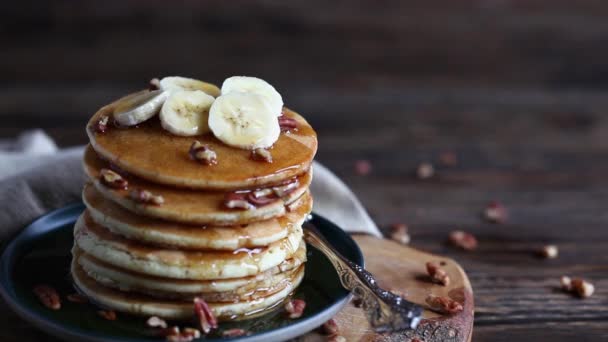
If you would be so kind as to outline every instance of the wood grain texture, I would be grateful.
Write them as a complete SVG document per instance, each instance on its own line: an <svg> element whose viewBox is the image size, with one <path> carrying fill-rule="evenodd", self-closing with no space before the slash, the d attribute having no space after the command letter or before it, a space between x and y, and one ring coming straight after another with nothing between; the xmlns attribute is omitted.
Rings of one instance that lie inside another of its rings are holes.
<svg viewBox="0 0 608 342"><path fill-rule="evenodd" d="M608 197L608 96L607 1L536 0L327 1L184 1L180 3L132 0L109 2L53 0L12 2L0 8L0 120L0 137L14 137L22 130L37 127L44 128L63 146L85 143L84 123L102 105L145 84L154 75L182 74L219 82L228 75L246 74L264 77L280 90L288 105L304 115L319 133L319 159L337 173L356 193L382 227L399 221L409 224L413 247L450 258L465 268L475 291L476 314L473 341L595 341L608 339L608 217L605 204ZM596 295L583 301L555 290L562 274L589 278L596 286ZM481 246L473 253L460 252L444 244L452 229L465 229L477 235ZM510 219L503 225L486 224L478 215L489 200L501 200L510 211ZM545 243L557 243L561 255L556 260L540 260L533 253ZM436 164L436 176L426 181L414 178L415 167L424 160ZM356 175L353 164L359 159L370 159L373 171L367 176ZM459 158L455 167L439 166L438 157L444 151L453 151ZM5 312L0 326L14 326L24 331L32 329ZM15 337L3 335L0 328L0 340L17 341ZM45 338L36 332L37 341Z"/></svg>

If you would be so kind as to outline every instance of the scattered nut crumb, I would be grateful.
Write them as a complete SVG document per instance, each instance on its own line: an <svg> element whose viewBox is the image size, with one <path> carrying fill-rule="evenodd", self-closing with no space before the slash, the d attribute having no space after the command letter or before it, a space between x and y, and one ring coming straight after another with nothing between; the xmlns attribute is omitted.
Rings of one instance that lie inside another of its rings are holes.
<svg viewBox="0 0 608 342"><path fill-rule="evenodd" d="M136 189L130 192L130 198L138 202L147 204L162 205L164 202L164 198L160 195L155 195L150 192L150 191L140 189Z"/></svg>
<svg viewBox="0 0 608 342"><path fill-rule="evenodd" d="M552 259L557 258L559 253L558 248L556 245L545 245L539 253L542 257L548 259Z"/></svg>
<svg viewBox="0 0 608 342"><path fill-rule="evenodd" d="M346 338L344 336L340 335L331 335L333 336L329 336L327 339L328 342L346 342Z"/></svg>
<svg viewBox="0 0 608 342"><path fill-rule="evenodd" d="M41 285L36 285L33 289L34 294L36 295L38 299L43 305L49 309L53 310L57 310L61 309L61 301L59 295L56 290L52 287L44 284L39 284Z"/></svg>
<svg viewBox="0 0 608 342"><path fill-rule="evenodd" d="M197 161L203 164L208 166L217 164L217 156L216 152L212 150L209 146L203 144L197 140L192 143L192 144L189 150L189 155L191 160Z"/></svg>
<svg viewBox="0 0 608 342"><path fill-rule="evenodd" d="M225 330L222 332L222 336L225 337L235 337L247 335L248 333L246 330L237 328L232 329Z"/></svg>
<svg viewBox="0 0 608 342"><path fill-rule="evenodd" d="M213 329L217 329L218 325L217 321L213 313L206 302L200 297L197 297L193 299L194 305L194 310L199 322L201 328L204 333L207 334Z"/></svg>
<svg viewBox="0 0 608 342"><path fill-rule="evenodd" d="M122 189L124 190L128 188L128 181L115 171L105 168L100 169L100 179L103 184L111 188L116 189Z"/></svg>
<svg viewBox="0 0 608 342"><path fill-rule="evenodd" d="M483 215L486 221L493 223L504 223L508 217L508 213L506 207L498 201L493 201L488 204L484 210Z"/></svg>
<svg viewBox="0 0 608 342"><path fill-rule="evenodd" d="M271 163L273 162L272 155L270 151L266 149L262 148L256 148L258 149L254 149L251 153L251 159L255 160L256 161L260 161L264 162Z"/></svg>
<svg viewBox="0 0 608 342"><path fill-rule="evenodd" d="M434 262L427 262L426 265L427 272L433 282L444 286L448 286L450 282L450 279L446 272L441 268L440 267L438 263Z"/></svg>
<svg viewBox="0 0 608 342"><path fill-rule="evenodd" d="M290 319L295 319L301 317L303 313L306 306L306 302L304 300L298 299L292 299L286 303L284 307Z"/></svg>
<svg viewBox="0 0 608 342"><path fill-rule="evenodd" d="M433 165L427 162L423 163L422 163L417 167L416 174L418 179L422 179L422 180L431 178L434 174L434 169Z"/></svg>
<svg viewBox="0 0 608 342"><path fill-rule="evenodd" d="M561 286L564 291L572 293L576 295L581 298L588 298L594 293L595 289L594 285L587 281L581 278L576 278L572 279L566 276L562 276L560 279Z"/></svg>
<svg viewBox="0 0 608 342"><path fill-rule="evenodd" d="M449 236L449 240L451 244L462 249L469 251L475 250L477 248L478 244L477 240L474 235L463 231L457 230L451 232Z"/></svg>
<svg viewBox="0 0 608 342"><path fill-rule="evenodd" d="M157 90L160 89L160 80L157 78L153 78L149 81L148 86L148 90L151 91Z"/></svg>
<svg viewBox="0 0 608 342"><path fill-rule="evenodd" d="M458 161L457 155L454 152L450 151L444 151L446 152L442 152L439 156L439 161L441 165L449 167L457 165Z"/></svg>
<svg viewBox="0 0 608 342"><path fill-rule="evenodd" d="M460 312L463 310L462 304L447 297L443 297L437 296L430 294L426 299L426 303L429 304L431 310L441 313L448 314L452 314Z"/></svg>
<svg viewBox="0 0 608 342"><path fill-rule="evenodd" d="M115 321L117 318L116 312L111 310L100 310L96 312L98 313L98 315L107 320L111 321Z"/></svg>
<svg viewBox="0 0 608 342"><path fill-rule="evenodd" d="M168 325L167 325L166 321L156 316L151 316L146 322L147 326L151 327L158 328L166 329Z"/></svg>
<svg viewBox="0 0 608 342"><path fill-rule="evenodd" d="M82 304L88 303L88 299L84 296L78 293L74 293L66 296L66 297L70 302Z"/></svg>
<svg viewBox="0 0 608 342"><path fill-rule="evenodd" d="M370 162L370 161L361 159L363 160L357 160L355 163L355 171L357 175L363 176L371 174L372 166Z"/></svg>
<svg viewBox="0 0 608 342"><path fill-rule="evenodd" d="M337 323L335 319L332 318L326 322L322 325L322 331L327 335L334 335L339 333L339 328Z"/></svg>
<svg viewBox="0 0 608 342"><path fill-rule="evenodd" d="M406 245L410 243L411 238L408 232L408 226L402 223L399 223L392 225L391 230L391 236L390 234L391 239L400 243L404 245Z"/></svg>

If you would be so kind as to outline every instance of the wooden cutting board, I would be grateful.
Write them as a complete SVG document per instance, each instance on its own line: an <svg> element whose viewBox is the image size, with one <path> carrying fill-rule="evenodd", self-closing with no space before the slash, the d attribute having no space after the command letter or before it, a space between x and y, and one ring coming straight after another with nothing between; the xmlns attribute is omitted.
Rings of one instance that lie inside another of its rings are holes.
<svg viewBox="0 0 608 342"><path fill-rule="evenodd" d="M426 307L425 298L430 294L441 296L446 296L463 303L464 311L454 315L441 315L425 309L423 319L415 331L408 331L390 334L376 334L370 327L361 309L355 307L352 303L347 305L335 318L340 328L340 333L348 341L409 341L416 338L425 342L436 342L443 341L466 342L471 340L473 327L474 303L471 285L465 272L455 261L448 258L419 251L413 248L401 245L391 240L377 238L365 235L355 235L354 237L363 252L367 270L374 274L381 286L386 289L398 292L411 301ZM436 261L445 263L443 267L450 277L450 285L445 287L431 283L426 277L426 261ZM324 341L326 337L313 331L299 341Z"/></svg>

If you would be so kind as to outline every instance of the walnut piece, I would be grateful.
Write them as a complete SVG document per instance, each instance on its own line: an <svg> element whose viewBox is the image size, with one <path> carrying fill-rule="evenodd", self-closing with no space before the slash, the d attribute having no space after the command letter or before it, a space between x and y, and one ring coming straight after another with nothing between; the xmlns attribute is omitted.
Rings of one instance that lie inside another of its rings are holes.
<svg viewBox="0 0 608 342"><path fill-rule="evenodd" d="M452 314L460 312L463 310L462 304L447 297L443 297L437 296L431 294L426 298L426 302L430 307L431 310L441 313L448 314Z"/></svg>
<svg viewBox="0 0 608 342"><path fill-rule="evenodd" d="M284 307L287 313L288 318L293 319L295 319L301 317L303 313L306 306L306 302L304 300L298 299L292 299L286 303Z"/></svg>
<svg viewBox="0 0 608 342"><path fill-rule="evenodd" d="M38 299L43 305L49 309L53 310L57 310L61 309L61 301L59 295L56 290L52 287L44 284L39 284L41 285L36 285L33 289L34 294L36 295Z"/></svg>
<svg viewBox="0 0 608 342"><path fill-rule="evenodd" d="M207 303L200 297L196 297L193 301L194 305L194 310L199 322L201 328L204 333L207 334L213 329L217 329L218 325L217 321Z"/></svg>
<svg viewBox="0 0 608 342"><path fill-rule="evenodd" d="M93 129L95 132L103 134L104 132L105 134L108 129L109 121L109 116L107 115L103 115L94 125Z"/></svg>
<svg viewBox="0 0 608 342"><path fill-rule="evenodd" d="M194 141L191 146L189 150L189 155L191 160L197 161L205 165L213 165L217 164L217 155L215 151L214 151L207 145L202 144L200 141Z"/></svg>
<svg viewBox="0 0 608 342"><path fill-rule="evenodd" d="M136 189L130 192L130 198L140 203L158 205L162 205L164 202L164 198L160 195L155 195L150 192L150 191L140 189Z"/></svg>
<svg viewBox="0 0 608 342"><path fill-rule="evenodd" d="M100 179L103 184L111 188L118 189L122 189L124 190L128 188L128 181L121 176L121 175L114 171L103 167L100 171Z"/></svg>
<svg viewBox="0 0 608 342"><path fill-rule="evenodd" d="M446 272L442 269L438 263L434 262L427 262L426 265L427 272L433 282L444 286L448 286L450 282L450 279Z"/></svg>
<svg viewBox="0 0 608 342"><path fill-rule="evenodd" d="M233 209L249 210L255 208L248 200L248 193L236 192L232 192L226 194L224 201L224 205L226 208Z"/></svg>
<svg viewBox="0 0 608 342"><path fill-rule="evenodd" d="M462 249L469 251L475 250L477 248L478 244L477 240L474 235L460 230L456 230L451 232L449 236L449 240L451 244Z"/></svg>
<svg viewBox="0 0 608 342"><path fill-rule="evenodd" d="M581 278L576 278L572 279L566 276L562 276L560 280L561 286L564 291L572 293L576 295L581 298L588 298L594 293L595 289L594 285L587 281Z"/></svg>

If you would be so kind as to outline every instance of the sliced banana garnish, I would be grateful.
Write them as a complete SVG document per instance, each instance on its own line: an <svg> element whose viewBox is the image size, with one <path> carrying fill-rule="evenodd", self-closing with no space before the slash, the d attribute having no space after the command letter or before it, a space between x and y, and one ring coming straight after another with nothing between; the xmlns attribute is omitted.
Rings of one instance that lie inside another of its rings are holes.
<svg viewBox="0 0 608 342"><path fill-rule="evenodd" d="M145 90L125 97L117 102L114 108L113 115L116 122L123 126L133 126L145 121L157 114L169 94L169 93L159 90L149 91Z"/></svg>
<svg viewBox="0 0 608 342"><path fill-rule="evenodd" d="M270 109L270 105L267 97L251 92L229 92L217 98L211 107L209 114L209 126L211 130L217 138L226 144L235 147L247 149L264 148L269 147L279 139L280 129L276 114Z"/></svg>
<svg viewBox="0 0 608 342"><path fill-rule="evenodd" d="M221 92L222 95L232 92L238 92L255 93L263 96L267 98L271 112L277 117L281 115L283 105L283 101L281 96L272 85L261 79L255 77L239 76L233 76L225 80L222 85Z"/></svg>
<svg viewBox="0 0 608 342"><path fill-rule="evenodd" d="M194 91L185 91L173 91L164 104L161 109L159 117L163 128L174 134L182 136L193 136L203 134L209 132L209 109L214 101L214 97L200 90Z"/></svg>
<svg viewBox="0 0 608 342"><path fill-rule="evenodd" d="M220 96L220 89L216 86L212 84L204 82L199 80L177 76L172 76L170 77L165 77L160 80L159 85L161 90L172 91L183 91L181 90L195 91L197 90L202 91L214 97Z"/></svg>

